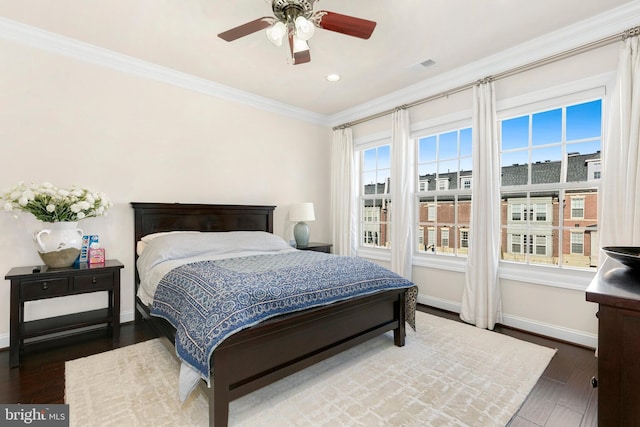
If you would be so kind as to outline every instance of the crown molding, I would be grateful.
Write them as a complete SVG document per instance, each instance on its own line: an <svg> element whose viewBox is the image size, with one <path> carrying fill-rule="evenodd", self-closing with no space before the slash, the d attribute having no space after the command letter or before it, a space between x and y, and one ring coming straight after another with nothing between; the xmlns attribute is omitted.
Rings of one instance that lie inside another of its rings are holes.
<svg viewBox="0 0 640 427"><path fill-rule="evenodd" d="M622 6L501 52L383 96L332 115L326 116L263 97L109 50L8 19L0 17L0 37L15 42L130 74L190 90L322 126L335 126L385 111L468 84L480 79L573 49L624 31L640 24L640 0L635 0Z"/></svg>
<svg viewBox="0 0 640 427"><path fill-rule="evenodd" d="M541 60L588 44L622 32L640 24L640 0L636 0L596 16L547 34L506 50L394 92L368 102L329 116L330 126L337 126L404 105L460 87L480 79Z"/></svg>
<svg viewBox="0 0 640 427"><path fill-rule="evenodd" d="M175 86L207 95L243 104L266 111L323 126L328 126L328 121L326 116L315 113L243 91L172 69L148 62L74 39L53 33L28 25L0 17L0 38L76 59L85 62Z"/></svg>

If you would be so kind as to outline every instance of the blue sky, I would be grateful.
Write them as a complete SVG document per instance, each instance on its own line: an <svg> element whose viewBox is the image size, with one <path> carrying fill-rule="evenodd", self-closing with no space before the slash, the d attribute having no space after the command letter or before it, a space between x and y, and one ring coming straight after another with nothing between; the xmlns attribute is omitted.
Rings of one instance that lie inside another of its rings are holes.
<svg viewBox="0 0 640 427"><path fill-rule="evenodd" d="M557 161L562 160L563 124L563 115L566 115L565 137L566 151L587 154L594 153L601 150L602 126L602 103L600 99L562 108L553 109L502 121L500 127L502 140L501 147L502 155L501 162L503 166L528 163L530 154L532 162ZM472 128L458 130L421 138L418 144L418 173L422 175L472 169ZM388 145L364 151L364 184L376 182L381 183L390 176L390 148Z"/></svg>
<svg viewBox="0 0 640 427"><path fill-rule="evenodd" d="M562 156L561 143L563 139L562 131L563 113L562 108L551 110L505 120L501 123L502 151L531 148L532 161L561 160ZM588 154L601 150L602 123L601 100L597 100L566 107L566 132L567 152L578 152L582 154ZM515 152L503 154L503 165L509 165L515 163L523 164L527 162L528 151L522 151L518 154ZM529 132L531 128L531 139L529 142ZM535 148L551 145L551 147ZM581 141L589 138L591 141Z"/></svg>

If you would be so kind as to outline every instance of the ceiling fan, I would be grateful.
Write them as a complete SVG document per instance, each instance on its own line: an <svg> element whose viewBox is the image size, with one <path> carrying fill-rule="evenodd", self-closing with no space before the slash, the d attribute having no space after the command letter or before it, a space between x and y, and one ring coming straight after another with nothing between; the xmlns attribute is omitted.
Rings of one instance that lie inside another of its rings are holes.
<svg viewBox="0 0 640 427"><path fill-rule="evenodd" d="M376 22L324 10L313 12L313 5L317 0L265 0L272 4L272 9L275 17L262 17L218 34L220 38L229 42L264 29L269 40L277 46L281 46L284 38L288 38L289 45L292 61L294 65L310 62L310 53L308 41L313 35L316 27L368 40L376 26Z"/></svg>

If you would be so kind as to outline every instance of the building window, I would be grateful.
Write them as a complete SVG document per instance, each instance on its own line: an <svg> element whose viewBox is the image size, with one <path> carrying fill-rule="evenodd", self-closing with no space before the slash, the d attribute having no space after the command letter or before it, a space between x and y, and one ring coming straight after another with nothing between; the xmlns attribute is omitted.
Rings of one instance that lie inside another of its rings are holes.
<svg viewBox="0 0 640 427"><path fill-rule="evenodd" d="M522 236L523 235L517 234L512 234L508 237L510 237L511 243L511 252L516 254L520 254L523 253Z"/></svg>
<svg viewBox="0 0 640 427"><path fill-rule="evenodd" d="M441 244L443 248L448 248L449 246L449 229L444 228L442 229L441 230Z"/></svg>
<svg viewBox="0 0 640 427"><path fill-rule="evenodd" d="M535 254L538 255L545 256L548 254L547 249L547 236L543 236L537 235L535 237Z"/></svg>
<svg viewBox="0 0 640 427"><path fill-rule="evenodd" d="M584 218L584 198L572 198L571 201L571 218L574 219L580 219Z"/></svg>
<svg viewBox="0 0 640 427"><path fill-rule="evenodd" d="M597 231L597 202L601 163L602 111L602 97L593 98L593 92L573 95L526 106L514 107L512 115L509 110L499 112L502 212L501 216L502 236L502 260L506 261L533 264L592 268L590 248L585 254L584 230Z"/></svg>
<svg viewBox="0 0 640 427"><path fill-rule="evenodd" d="M520 203L512 203L514 204L510 204L511 212L511 221L523 221L524 219L523 213L524 211L524 205Z"/></svg>
<svg viewBox="0 0 640 427"><path fill-rule="evenodd" d="M360 152L360 231L362 246L378 248L388 248L390 244L390 208L391 204L390 185L390 145L386 144L365 149Z"/></svg>
<svg viewBox="0 0 640 427"><path fill-rule="evenodd" d="M435 252L435 229L433 228L429 228L428 230L428 234L426 250L433 252Z"/></svg>
<svg viewBox="0 0 640 427"><path fill-rule="evenodd" d="M429 183L429 180L425 178L420 178L418 187L418 191L427 191Z"/></svg>
<svg viewBox="0 0 640 427"><path fill-rule="evenodd" d="M435 204L430 204L428 205L427 206L427 220L430 221L435 221L436 213Z"/></svg>
<svg viewBox="0 0 640 427"><path fill-rule="evenodd" d="M460 233L460 247L463 248L468 248L469 246L469 231L467 230L461 230Z"/></svg>
<svg viewBox="0 0 640 427"><path fill-rule="evenodd" d="M438 191L442 191L450 189L449 188L449 179L447 178L442 178L437 180L437 187Z"/></svg>
<svg viewBox="0 0 640 427"><path fill-rule="evenodd" d="M584 233L580 232L572 232L570 233L571 237L571 254L577 254L582 255L584 252Z"/></svg>
<svg viewBox="0 0 640 427"><path fill-rule="evenodd" d="M592 161L587 161L587 168L588 172L589 180L600 180L601 178L601 161L599 160L590 160Z"/></svg>
<svg viewBox="0 0 640 427"><path fill-rule="evenodd" d="M547 213L549 206L548 204L539 203L535 203L534 206L534 211L535 215L532 220L539 222L543 222L547 221Z"/></svg>

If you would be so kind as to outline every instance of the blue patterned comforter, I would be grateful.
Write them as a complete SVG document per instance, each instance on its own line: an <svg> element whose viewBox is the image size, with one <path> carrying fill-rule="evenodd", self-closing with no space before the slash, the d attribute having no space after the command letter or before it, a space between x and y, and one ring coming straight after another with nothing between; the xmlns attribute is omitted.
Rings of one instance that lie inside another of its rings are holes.
<svg viewBox="0 0 640 427"><path fill-rule="evenodd" d="M209 385L211 355L217 346L226 338L234 333L277 315L298 311L384 290L403 288L415 288L411 282L376 264L359 258L345 257L310 251L297 251L289 253L260 255L196 262L175 268L163 277L157 287L151 313L168 320L177 330L175 343L178 356L188 365L196 370Z"/></svg>

